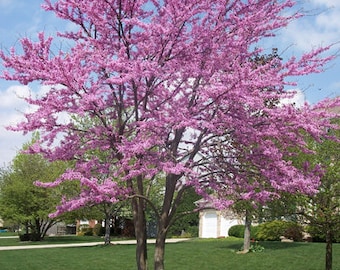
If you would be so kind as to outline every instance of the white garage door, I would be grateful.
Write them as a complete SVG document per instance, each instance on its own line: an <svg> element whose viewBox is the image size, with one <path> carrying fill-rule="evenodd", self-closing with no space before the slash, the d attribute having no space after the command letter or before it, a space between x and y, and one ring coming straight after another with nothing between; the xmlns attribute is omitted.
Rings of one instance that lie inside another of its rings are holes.
<svg viewBox="0 0 340 270"><path fill-rule="evenodd" d="M217 214L212 212L208 213L210 212L204 214L202 228L203 226L202 234L202 238L217 238Z"/></svg>

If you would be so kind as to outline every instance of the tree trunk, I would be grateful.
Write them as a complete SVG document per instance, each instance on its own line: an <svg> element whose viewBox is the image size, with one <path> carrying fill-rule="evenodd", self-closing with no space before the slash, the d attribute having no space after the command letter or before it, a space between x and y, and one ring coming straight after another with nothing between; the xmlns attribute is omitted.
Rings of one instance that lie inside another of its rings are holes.
<svg viewBox="0 0 340 270"><path fill-rule="evenodd" d="M137 243L136 246L136 255L137 269L140 270L147 270L147 243L146 222L144 206L144 202L142 199L138 198L133 198L132 201L133 212L134 220L135 234Z"/></svg>
<svg viewBox="0 0 340 270"><path fill-rule="evenodd" d="M245 219L245 224L244 237L243 252L245 253L249 252L250 247L250 243L251 225L251 217L248 210L246 210Z"/></svg>
<svg viewBox="0 0 340 270"><path fill-rule="evenodd" d="M327 229L326 236L326 254L325 269L328 270L332 270L332 233L331 229Z"/></svg>
<svg viewBox="0 0 340 270"><path fill-rule="evenodd" d="M105 218L105 232L104 241L104 245L109 245L111 244L110 237L110 219L111 219L110 215L106 215Z"/></svg>
<svg viewBox="0 0 340 270"><path fill-rule="evenodd" d="M158 225L157 235L155 247L154 258L154 270L164 270L164 263L165 247L165 243L167 232L166 228L165 227L165 218L163 217L161 218L160 219Z"/></svg>
<svg viewBox="0 0 340 270"><path fill-rule="evenodd" d="M179 180L181 176L171 174L166 176L166 189L164 195L162 210L157 225L157 235L155 247L154 260L154 270L164 270L164 266L165 244L166 236L170 225L178 206L182 199L183 194L185 189L179 190L176 197L173 201L177 181Z"/></svg>
<svg viewBox="0 0 340 270"><path fill-rule="evenodd" d="M42 240L42 236L41 223L40 219L35 219L35 224L32 234L32 240L35 241L40 241Z"/></svg>

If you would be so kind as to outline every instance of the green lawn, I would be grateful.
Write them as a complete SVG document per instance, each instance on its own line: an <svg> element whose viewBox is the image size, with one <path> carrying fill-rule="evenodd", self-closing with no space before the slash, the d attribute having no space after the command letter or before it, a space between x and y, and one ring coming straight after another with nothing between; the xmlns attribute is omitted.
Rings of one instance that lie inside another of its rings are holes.
<svg viewBox="0 0 340 270"><path fill-rule="evenodd" d="M238 239L226 239L204 240L194 239L189 241L173 244L167 244L166 251L165 265L167 270L219 270L223 269L237 270L241 269L248 270L272 270L293 270L297 269L306 270L320 270L324 269L324 254L325 244L321 243L292 243L270 242L259 243L266 248L262 253L251 253L244 255L235 254L242 244L242 240ZM38 249L28 250L0 251L0 269L4 270L21 269L41 269L54 270L66 269L70 270L89 269L93 270L110 269L125 270L136 269L134 256L135 252L135 245L115 245L106 247L105 246L66 248ZM333 270L340 270L340 244L335 244L333 254L334 259L333 266ZM153 269L152 265L153 245L149 245L150 269ZM1 242L6 239L0 239L0 246Z"/></svg>
<svg viewBox="0 0 340 270"><path fill-rule="evenodd" d="M0 238L3 237L13 236L17 236L19 234L12 232L0 232Z"/></svg>

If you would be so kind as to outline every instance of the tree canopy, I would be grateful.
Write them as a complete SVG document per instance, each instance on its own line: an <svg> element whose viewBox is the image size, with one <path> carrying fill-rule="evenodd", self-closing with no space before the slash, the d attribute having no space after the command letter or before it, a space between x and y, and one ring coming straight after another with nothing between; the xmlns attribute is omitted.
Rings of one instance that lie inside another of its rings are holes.
<svg viewBox="0 0 340 270"><path fill-rule="evenodd" d="M328 48L318 48L298 58L294 57L284 61L276 57L260 66L253 61L264 49L257 47L259 40L272 36L291 21L298 18L300 14L289 12L294 3L289 0L178 1L130 0L51 1L45 0L44 9L73 24L73 30L58 35L73 46L69 49L53 50L53 38L39 32L37 40L21 39L22 51L11 50L9 54L3 51L0 55L5 67L1 77L7 80L17 80L24 84L37 81L51 88L44 96L26 98L27 102L37 107L36 111L26 114L26 120L11 129L27 132L39 129L42 135L40 143L30 148L32 152L42 154L50 160L76 160L76 165L48 186L54 187L65 181L80 180L82 192L72 200L63 201L53 216L78 208L89 202L112 202L131 199L137 240L136 261L139 269L146 269L147 265L145 207L153 204L146 195L146 186L160 175L164 177L163 198L160 210L154 207L158 227L155 252L155 269L164 269L164 245L167 232L187 186L193 186L197 192L220 208L227 207L234 202L224 196L241 186L245 188L244 199L267 201L279 191L312 193L318 190L319 177L297 169L283 158L292 146L304 149L305 133L317 138L325 132L324 127L330 126L324 107L332 106L340 100L318 104L317 109L307 106L302 110L290 105L268 107L268 101L292 97L293 93L284 91L286 86L292 85L292 77L322 71L323 66L333 57L322 57ZM209 158L219 138L225 138L224 149L229 155L228 174L216 175L215 165ZM244 161L255 169L262 182L249 181L248 175L236 165ZM90 120L91 126L83 130L75 120L84 117ZM70 115L68 121L61 121L60 114Z"/></svg>
<svg viewBox="0 0 340 270"><path fill-rule="evenodd" d="M321 166L323 171L319 188L317 193L313 195L300 197L297 204L298 208L303 220L310 226L314 232L318 232L323 235L326 242L326 251L325 270L332 270L332 243L340 228L340 173L340 134L339 130L334 129L330 129L328 134L335 137L337 140L332 140L323 138L320 143L310 139L309 143L314 152L314 155L308 155L300 154L299 158L297 162L301 163L301 160L307 160L310 164ZM340 118L332 120L338 125L340 125Z"/></svg>
<svg viewBox="0 0 340 270"><path fill-rule="evenodd" d="M48 190L34 185L34 182L39 179L47 182L52 181L59 177L65 170L67 166L65 162L60 162L56 161L51 163L46 160L39 154L30 155L23 153L18 153L14 159L12 165L2 171L0 181L0 209L1 217L7 220L11 220L17 224L21 224L26 227L26 233L30 232L33 236L32 240L41 240L45 235L47 231L50 227L59 221L55 218L49 218L49 215L60 201L61 197L61 190ZM23 147L27 149L27 145Z"/></svg>

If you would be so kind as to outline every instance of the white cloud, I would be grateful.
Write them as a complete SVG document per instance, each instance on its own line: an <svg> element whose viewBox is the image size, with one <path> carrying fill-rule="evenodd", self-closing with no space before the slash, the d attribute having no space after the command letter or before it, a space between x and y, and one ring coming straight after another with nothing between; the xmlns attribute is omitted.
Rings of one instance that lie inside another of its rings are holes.
<svg viewBox="0 0 340 270"><path fill-rule="evenodd" d="M293 89L291 90L287 90L287 92L295 92L295 95L291 98L286 98L281 100L281 103L284 104L294 104L295 106L295 107L299 108L303 106L304 106L305 102L306 102L306 98L304 94L301 90L297 89Z"/></svg>
<svg viewBox="0 0 340 270"><path fill-rule="evenodd" d="M340 29L340 22L339 18L340 12L340 7L336 8L334 8L328 11L324 12L320 14L316 17L316 24L320 30L334 32L338 33L340 32L339 27Z"/></svg>
<svg viewBox="0 0 340 270"><path fill-rule="evenodd" d="M288 46L292 45L296 48L302 51L309 51L313 48L320 46L326 46L340 41L340 0L332 1L334 0L312 0L308 1L305 1L297 7L302 9L306 16L295 21L290 24L282 31L280 36L284 42Z"/></svg>
<svg viewBox="0 0 340 270"><path fill-rule="evenodd" d="M0 167L4 165L8 165L18 151L26 141L28 141L30 136L24 136L19 132L15 132L7 130L6 127L13 125L20 122L20 121L24 120L23 112L31 110L27 103L21 98L29 96L31 91L29 87L25 86L16 85L8 87L5 91L1 91L0 116Z"/></svg>
<svg viewBox="0 0 340 270"><path fill-rule="evenodd" d="M20 149L22 148L23 144L30 140L30 135L25 136L21 133L17 132L8 131L1 127L0 130L0 167L3 167L4 165L8 165L13 159Z"/></svg>
<svg viewBox="0 0 340 270"><path fill-rule="evenodd" d="M4 90L0 91L1 95L0 112L0 167L8 165L25 143L31 139L31 133L25 136L20 132L11 131L6 129L6 127L15 125L25 120L24 113L30 113L35 110L35 106L29 106L23 98L24 97L28 97L32 94L33 97L42 97L50 90L50 86L44 86L32 85L35 90L33 92L29 86L13 85ZM70 120L70 116L66 113L58 113L58 122L62 124L68 123ZM53 86L57 88L61 86Z"/></svg>
<svg viewBox="0 0 340 270"><path fill-rule="evenodd" d="M29 96L31 91L29 87L28 86L14 85L16 86L11 86L1 93L1 97L0 110L2 110L6 108L18 108L22 107L25 103L26 102L22 99Z"/></svg>

